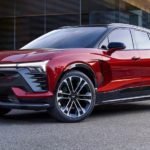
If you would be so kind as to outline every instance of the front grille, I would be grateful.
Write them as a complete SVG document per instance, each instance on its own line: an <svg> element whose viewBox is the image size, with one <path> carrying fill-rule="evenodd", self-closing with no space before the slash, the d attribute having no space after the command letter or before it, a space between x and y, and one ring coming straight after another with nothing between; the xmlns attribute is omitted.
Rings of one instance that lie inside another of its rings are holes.
<svg viewBox="0 0 150 150"><path fill-rule="evenodd" d="M10 95L11 89L13 87L18 87L28 92L32 92L33 91L29 84L24 79L21 75L16 68L0 68L0 95Z"/></svg>
<svg viewBox="0 0 150 150"><path fill-rule="evenodd" d="M19 72L23 77L32 89L34 92L44 92L48 91L48 82L46 73L37 71L35 72L33 72L26 68L21 68L23 69L19 69Z"/></svg>
<svg viewBox="0 0 150 150"><path fill-rule="evenodd" d="M47 77L45 73L28 73L28 74L33 81L31 82L37 85L36 86L37 88L41 88L42 91L47 91L48 90Z"/></svg>

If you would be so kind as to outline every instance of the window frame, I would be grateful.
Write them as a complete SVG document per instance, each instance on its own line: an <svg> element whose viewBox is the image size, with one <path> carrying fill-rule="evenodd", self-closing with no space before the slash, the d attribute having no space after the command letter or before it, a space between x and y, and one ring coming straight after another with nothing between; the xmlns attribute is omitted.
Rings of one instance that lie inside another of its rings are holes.
<svg viewBox="0 0 150 150"><path fill-rule="evenodd" d="M131 28L125 27L120 27L116 28L112 28L111 30L109 30L107 34L103 39L98 46L99 49L101 49L102 44L107 38L108 42L108 45L110 43L109 39L109 35L116 30L121 30L119 29L125 30L129 30L132 42L133 48L134 49L123 49L126 50L135 50L135 43L134 38L132 34ZM103 51L109 51L107 50L103 49L105 50Z"/></svg>
<svg viewBox="0 0 150 150"><path fill-rule="evenodd" d="M137 44L134 31L138 31L146 33L150 41L150 32L139 29L133 28L132 27L131 31L135 45L135 49L138 50L150 50L150 47L149 49L145 49L139 48L138 49Z"/></svg>

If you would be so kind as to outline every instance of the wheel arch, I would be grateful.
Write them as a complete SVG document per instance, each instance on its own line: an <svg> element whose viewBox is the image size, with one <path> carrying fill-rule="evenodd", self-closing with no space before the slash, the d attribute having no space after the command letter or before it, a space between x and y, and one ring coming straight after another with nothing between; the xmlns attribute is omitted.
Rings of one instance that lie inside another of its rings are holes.
<svg viewBox="0 0 150 150"><path fill-rule="evenodd" d="M59 82L64 75L66 73L72 70L80 71L81 72L88 76L89 78L92 82L95 88L99 87L98 86L95 73L94 72L90 66L86 64L82 63L76 63L72 64L66 67L60 76L57 82L58 84Z"/></svg>

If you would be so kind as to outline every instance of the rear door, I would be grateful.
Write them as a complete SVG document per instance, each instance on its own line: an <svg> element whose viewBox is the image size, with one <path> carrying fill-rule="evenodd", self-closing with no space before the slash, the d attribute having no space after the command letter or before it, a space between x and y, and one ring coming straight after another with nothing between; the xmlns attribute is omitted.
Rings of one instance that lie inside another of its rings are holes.
<svg viewBox="0 0 150 150"><path fill-rule="evenodd" d="M138 51L134 49L133 39L132 38L130 29L126 28L120 28L112 31L108 36L108 42L121 42L125 44L126 45L126 49L124 50L116 51L110 55L110 59L108 60L103 63L104 76L108 78L107 79L103 86L103 87L100 88L99 91L107 91L121 89L133 87L137 86L137 85L140 81L141 76L140 71L139 57L140 58Z"/></svg>

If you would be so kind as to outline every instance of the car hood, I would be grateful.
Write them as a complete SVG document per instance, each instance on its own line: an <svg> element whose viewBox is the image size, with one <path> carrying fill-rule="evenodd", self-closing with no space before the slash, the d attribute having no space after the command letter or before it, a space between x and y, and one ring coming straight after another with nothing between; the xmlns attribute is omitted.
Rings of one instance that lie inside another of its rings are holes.
<svg viewBox="0 0 150 150"><path fill-rule="evenodd" d="M40 61L47 60L48 58L48 60L52 58L55 53L55 51L53 50L14 50L12 51L0 51L0 63L10 63L25 62Z"/></svg>
<svg viewBox="0 0 150 150"><path fill-rule="evenodd" d="M0 63L11 63L28 62L50 60L54 58L54 57L58 57L60 56L62 57L64 55L85 53L95 53L99 51L96 49L86 49L86 50L82 48L78 49L58 49L60 50L52 49L46 49L30 50L22 50L4 51L0 51Z"/></svg>

